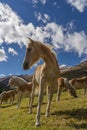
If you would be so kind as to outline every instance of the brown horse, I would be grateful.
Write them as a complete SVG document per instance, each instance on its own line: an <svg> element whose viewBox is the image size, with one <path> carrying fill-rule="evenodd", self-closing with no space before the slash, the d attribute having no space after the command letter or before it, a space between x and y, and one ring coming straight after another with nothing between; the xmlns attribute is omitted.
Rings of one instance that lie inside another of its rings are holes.
<svg viewBox="0 0 87 130"><path fill-rule="evenodd" d="M32 82L28 82L22 78L21 77L13 76L9 79L9 86L13 88L16 87L17 88L18 100L18 105L17 106L19 109L22 97L24 94L29 96L30 97L32 89Z"/></svg>
<svg viewBox="0 0 87 130"><path fill-rule="evenodd" d="M77 97L77 95L75 89L69 82L67 79L68 78L61 77L59 78L58 78L57 82L58 80L58 86L57 99L55 100L59 101L60 99L61 91L62 93L63 89L69 90L68 91L73 97Z"/></svg>
<svg viewBox="0 0 87 130"><path fill-rule="evenodd" d="M80 78L76 78L72 79L69 81L71 85L75 87L76 89L83 88L84 90L84 96L86 94L87 82L87 77L82 77Z"/></svg>
<svg viewBox="0 0 87 130"><path fill-rule="evenodd" d="M14 98L16 94L16 91L14 90L10 90L8 91L3 91L0 95L0 106L3 102L3 101L7 102L8 100L9 99L10 99L10 103L12 103L13 105Z"/></svg>
<svg viewBox="0 0 87 130"><path fill-rule="evenodd" d="M23 67L25 71L26 70L30 69L31 66L39 60L42 59L44 60L44 63L36 68L36 70L33 77L33 81L32 90L30 106L30 113L32 113L32 106L34 95L35 88L38 84L39 85L39 89L38 102L37 110L36 121L36 126L39 126L40 124L41 107L42 102L43 98L44 88L46 88L47 84L49 86L48 93L48 102L46 112L46 116L48 117L49 115L51 102L53 94L53 89L56 85L57 83L57 79L59 76L59 66L56 58L54 54L51 49L47 46L41 43L42 42L35 41L29 38L29 42L27 46L25 58L23 63Z"/></svg>

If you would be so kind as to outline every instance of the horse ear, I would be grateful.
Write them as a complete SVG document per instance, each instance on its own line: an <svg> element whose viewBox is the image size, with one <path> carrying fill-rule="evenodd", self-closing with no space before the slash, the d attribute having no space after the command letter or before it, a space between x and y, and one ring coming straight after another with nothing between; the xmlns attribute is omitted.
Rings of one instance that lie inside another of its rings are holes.
<svg viewBox="0 0 87 130"><path fill-rule="evenodd" d="M31 43L33 42L33 41L29 36L28 38Z"/></svg>

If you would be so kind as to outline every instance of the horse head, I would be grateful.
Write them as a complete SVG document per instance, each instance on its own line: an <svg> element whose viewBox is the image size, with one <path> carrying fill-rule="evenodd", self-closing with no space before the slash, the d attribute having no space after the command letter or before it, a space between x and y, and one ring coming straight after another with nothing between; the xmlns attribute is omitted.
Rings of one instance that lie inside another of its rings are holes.
<svg viewBox="0 0 87 130"><path fill-rule="evenodd" d="M24 71L25 70L29 69L32 65L40 59L40 53L39 44L37 43L40 43L29 38L29 42L26 48L25 59L24 57L23 66Z"/></svg>

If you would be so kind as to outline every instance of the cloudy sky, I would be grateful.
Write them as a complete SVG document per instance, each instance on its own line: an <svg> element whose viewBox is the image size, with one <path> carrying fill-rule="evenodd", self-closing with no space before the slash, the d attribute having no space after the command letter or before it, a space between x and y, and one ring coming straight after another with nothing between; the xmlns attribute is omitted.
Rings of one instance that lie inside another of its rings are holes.
<svg viewBox="0 0 87 130"><path fill-rule="evenodd" d="M0 0L0 77L11 75L30 74L34 73L35 67L41 63L42 62L40 62L36 64L28 71L24 71L22 67L22 65L25 53L25 46L27 43L27 37L31 37L32 39L41 41L41 42L53 45L57 55L58 61L60 66L73 66L78 64L83 61L87 60L87 0Z"/></svg>

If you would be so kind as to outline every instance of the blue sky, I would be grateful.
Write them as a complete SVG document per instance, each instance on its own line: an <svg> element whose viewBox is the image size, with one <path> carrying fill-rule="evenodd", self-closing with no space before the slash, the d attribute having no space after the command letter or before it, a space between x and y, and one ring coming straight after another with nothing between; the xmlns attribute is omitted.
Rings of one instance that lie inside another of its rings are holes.
<svg viewBox="0 0 87 130"><path fill-rule="evenodd" d="M87 0L17 0L0 0L0 77L11 75L29 74L33 74L36 67L38 65L42 63L42 61L34 65L30 70L26 71L23 70L22 65L25 53L26 46L27 42L27 37L31 37L32 39L41 41L41 42L49 44L54 46L54 49L56 52L58 60L60 66L73 66L78 64L83 61L87 60Z"/></svg>

